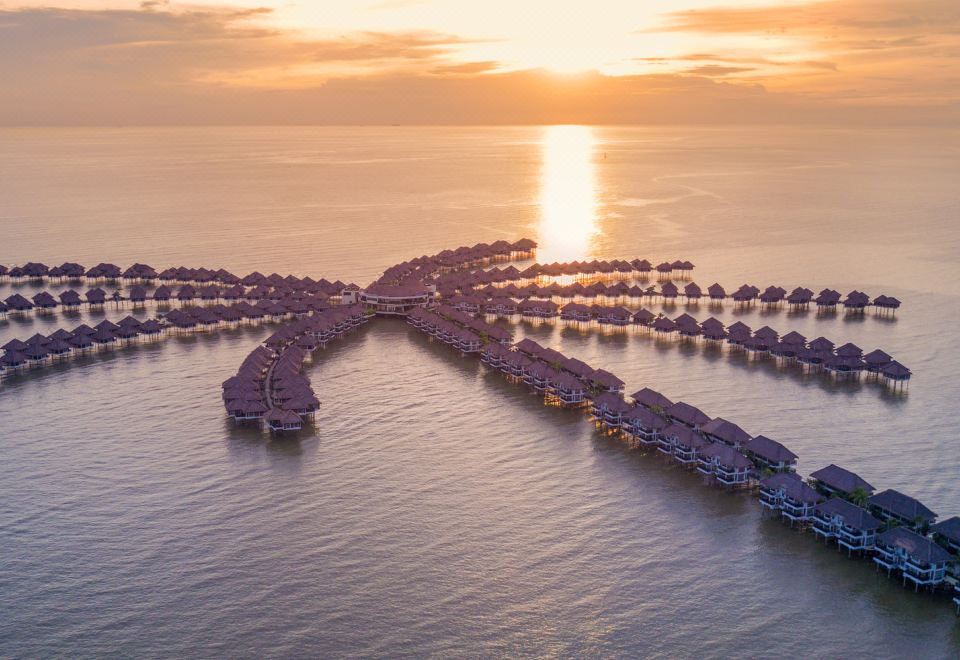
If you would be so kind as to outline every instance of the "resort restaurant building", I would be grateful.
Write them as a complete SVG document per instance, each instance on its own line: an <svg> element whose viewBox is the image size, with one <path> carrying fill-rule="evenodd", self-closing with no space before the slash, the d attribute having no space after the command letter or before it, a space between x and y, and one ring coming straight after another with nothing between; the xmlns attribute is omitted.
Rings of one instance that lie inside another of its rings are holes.
<svg viewBox="0 0 960 660"><path fill-rule="evenodd" d="M404 316L414 308L426 306L433 296L427 286L419 282L395 285L376 283L359 292L359 299L360 303L372 309L377 315Z"/></svg>

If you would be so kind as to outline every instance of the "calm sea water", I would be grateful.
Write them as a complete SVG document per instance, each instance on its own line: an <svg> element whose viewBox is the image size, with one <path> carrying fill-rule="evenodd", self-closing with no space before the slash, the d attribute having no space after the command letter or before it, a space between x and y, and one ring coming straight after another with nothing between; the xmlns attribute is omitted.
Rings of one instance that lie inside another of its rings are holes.
<svg viewBox="0 0 960 660"><path fill-rule="evenodd" d="M559 411L398 322L379 321L320 352L307 371L323 403L315 428L282 442L231 424L222 414L219 385L270 329L246 329L164 341L8 380L0 388L0 656L277 657L384 656L885 656L956 657L960 650L960 622L946 599L914 594L871 568L761 515L754 498L704 486L698 478L596 432L580 413ZM530 236L542 241L541 260L595 257L693 260L698 284L829 287L895 295L905 302L896 320L725 310L717 316L885 350L915 370L908 396L892 396L874 384L836 385L822 378L634 334L584 333L557 325L517 324L517 337L528 336L622 376L629 392L647 385L786 443L801 456L801 473L835 462L856 470L879 488L893 487L914 495L945 516L960 513L960 455L957 431L960 245L960 144L957 132L779 129L571 128L423 129L395 128L0 130L0 263L80 261L223 267L367 282L392 262L462 244ZM0 323L0 342L126 313L109 311ZM35 292L38 286L4 284L0 296Z"/></svg>

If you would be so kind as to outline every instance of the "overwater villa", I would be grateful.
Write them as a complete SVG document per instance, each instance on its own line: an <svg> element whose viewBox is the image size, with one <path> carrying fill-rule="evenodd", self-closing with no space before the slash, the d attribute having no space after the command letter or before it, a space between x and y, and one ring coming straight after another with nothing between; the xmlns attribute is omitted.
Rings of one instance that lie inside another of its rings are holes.
<svg viewBox="0 0 960 660"><path fill-rule="evenodd" d="M937 514L915 499L891 488L870 496L868 502L869 508L873 514L885 521L892 521L923 533L936 521Z"/></svg>
<svg viewBox="0 0 960 660"><path fill-rule="evenodd" d="M894 572L900 573L904 584L912 582L916 591L921 587L932 589L942 584L945 580L947 564L954 559L949 553L931 540L904 527L897 527L877 535L875 548L876 554L873 560L878 567L886 569L888 575Z"/></svg>
<svg viewBox="0 0 960 660"><path fill-rule="evenodd" d="M10 296L4 300L10 312L21 314L31 311L34 307L33 303L19 293Z"/></svg>
<svg viewBox="0 0 960 660"><path fill-rule="evenodd" d="M759 296L760 302L764 307L771 308L779 307L786 295L786 290L781 287L775 286L768 286Z"/></svg>
<svg viewBox="0 0 960 660"><path fill-rule="evenodd" d="M711 420L701 426L700 432L709 439L714 442L718 442L738 449L750 440L751 436L739 426L720 417Z"/></svg>
<svg viewBox="0 0 960 660"><path fill-rule="evenodd" d="M727 327L727 343L734 348L742 348L748 340L752 339L752 331L750 327L739 321L738 321Z"/></svg>
<svg viewBox="0 0 960 660"><path fill-rule="evenodd" d="M837 495L848 499L854 492L861 492L869 496L874 492L874 487L867 482L858 475L834 464L811 473L810 477L813 481L816 488L827 495Z"/></svg>
<svg viewBox="0 0 960 660"><path fill-rule="evenodd" d="M106 292L99 288L94 288L87 291L85 295L86 301L90 308L102 308L106 301Z"/></svg>
<svg viewBox="0 0 960 660"><path fill-rule="evenodd" d="M548 389L548 400L559 404L565 407L579 407L584 405L589 402L589 392L587 386L574 376L566 373L561 373L551 379Z"/></svg>
<svg viewBox="0 0 960 660"><path fill-rule="evenodd" d="M633 316L633 320L635 324L645 327L650 327L653 322L657 317L654 313L646 309L639 309Z"/></svg>
<svg viewBox="0 0 960 660"><path fill-rule="evenodd" d="M272 408L263 415L263 420L271 431L279 432L299 431L303 425L303 420L298 414L290 410L285 410L278 408Z"/></svg>
<svg viewBox="0 0 960 660"><path fill-rule="evenodd" d="M810 303L813 298L813 291L803 287L796 287L787 297L787 305L794 311L808 308Z"/></svg>
<svg viewBox="0 0 960 660"><path fill-rule="evenodd" d="M684 295L686 298L688 303L696 303L703 295L701 287L695 283L691 282L684 287Z"/></svg>
<svg viewBox="0 0 960 660"><path fill-rule="evenodd" d="M744 284L733 293L730 297L740 306L749 306L757 298L759 291L757 288L751 285Z"/></svg>
<svg viewBox="0 0 960 660"><path fill-rule="evenodd" d="M674 423L663 429L659 435L658 450L673 457L675 461L685 466L695 467L698 463L700 458L700 450L711 443L689 427L681 424Z"/></svg>
<svg viewBox="0 0 960 660"><path fill-rule="evenodd" d="M677 329L677 324L669 318L661 317L655 320L651 325L652 329L659 335L664 336L674 333Z"/></svg>
<svg viewBox="0 0 960 660"><path fill-rule="evenodd" d="M702 331L697 320L688 314L684 313L673 320L676 325L677 333L682 337L689 339L695 339L701 335Z"/></svg>
<svg viewBox="0 0 960 660"><path fill-rule="evenodd" d="M893 359L890 355L879 349L876 349L862 357L867 372L875 374L879 374L883 368L891 363Z"/></svg>
<svg viewBox="0 0 960 660"><path fill-rule="evenodd" d="M620 430L623 416L634 408L620 396L612 392L605 392L593 397L591 404L591 417L600 425L604 428L614 430Z"/></svg>
<svg viewBox="0 0 960 660"><path fill-rule="evenodd" d="M621 415L621 429L631 441L631 444L650 446L657 444L662 430L670 424L660 416L641 406L634 406Z"/></svg>
<svg viewBox="0 0 960 660"><path fill-rule="evenodd" d="M752 459L760 470L770 470L774 472L794 472L797 466L798 456L780 443L762 435L757 435L743 444L742 448L746 456Z"/></svg>
<svg viewBox="0 0 960 660"><path fill-rule="evenodd" d="M907 386L913 373L908 368L896 361L893 361L882 367L880 372L882 376L893 389L902 389Z"/></svg>
<svg viewBox="0 0 960 660"><path fill-rule="evenodd" d="M848 549L848 554L855 552L867 552L874 548L877 532L882 526L882 522L875 518L866 510L844 499L835 497L817 505L814 510L813 527L814 533L826 541L835 540L839 547Z"/></svg>
<svg viewBox="0 0 960 660"><path fill-rule="evenodd" d="M931 531L934 539L950 552L955 555L960 555L960 517L954 516L931 526Z"/></svg>
<svg viewBox="0 0 960 660"><path fill-rule="evenodd" d="M557 377L560 373L545 363L537 361L532 361L522 366L522 372L523 382L534 389L537 392L542 394L546 393L550 385L551 379Z"/></svg>
<svg viewBox="0 0 960 660"><path fill-rule="evenodd" d="M896 311L901 305L901 301L897 298L880 294L873 299L872 304L877 311L889 316L894 316Z"/></svg>
<svg viewBox="0 0 960 660"><path fill-rule="evenodd" d="M711 316L700 324L702 336L707 341L715 343L719 343L726 339L728 335L723 323Z"/></svg>
<svg viewBox="0 0 960 660"><path fill-rule="evenodd" d="M660 393L653 390L647 387L645 387L630 395L636 405L641 406L659 415L663 413L673 405L672 401Z"/></svg>
<svg viewBox="0 0 960 660"><path fill-rule="evenodd" d="M711 421L711 418L697 408L684 402L679 401L666 408L664 411L665 416L670 420L686 426L698 432L701 430L702 426Z"/></svg>
<svg viewBox="0 0 960 660"><path fill-rule="evenodd" d="M862 292L856 290L849 293L842 303L847 312L858 313L862 314L870 303L870 299L868 295Z"/></svg>
<svg viewBox="0 0 960 660"><path fill-rule="evenodd" d="M58 306L58 302L50 293L43 291L33 296L32 301L36 309L43 311L52 311Z"/></svg>
<svg viewBox="0 0 960 660"><path fill-rule="evenodd" d="M806 524L814 521L815 507L824 501L824 497L801 479L799 475L792 472L780 472L764 478L760 482L760 505L770 511L775 512L794 523Z"/></svg>
<svg viewBox="0 0 960 660"><path fill-rule="evenodd" d="M748 486L754 473L754 465L748 458L729 445L718 443L709 443L699 448L697 470L703 474L711 476L722 485L733 487Z"/></svg>
<svg viewBox="0 0 960 660"><path fill-rule="evenodd" d="M625 385L624 381L619 378L615 375L603 369L596 369L585 375L584 380L594 389L601 392L608 392L622 395Z"/></svg>
<svg viewBox="0 0 960 660"><path fill-rule="evenodd" d="M841 294L837 291L829 289L823 289L814 300L819 311L820 310L826 310L830 311L835 310L841 299Z"/></svg>
<svg viewBox="0 0 960 660"><path fill-rule="evenodd" d="M531 318L552 318L558 315L559 306L554 302L550 300L545 300L529 299L521 302L518 306L518 310L521 316Z"/></svg>

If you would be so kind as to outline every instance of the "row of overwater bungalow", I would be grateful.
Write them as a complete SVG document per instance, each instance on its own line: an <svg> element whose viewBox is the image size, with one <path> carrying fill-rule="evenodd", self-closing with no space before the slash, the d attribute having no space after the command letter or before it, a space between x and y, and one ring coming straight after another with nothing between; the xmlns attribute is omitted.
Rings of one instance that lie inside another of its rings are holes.
<svg viewBox="0 0 960 660"><path fill-rule="evenodd" d="M295 431L301 429L304 419L313 417L320 404L307 378L300 373L305 362L315 350L367 323L371 316L361 305L350 305L316 312L307 317L298 319L280 328L248 355L235 375L222 384L224 405L228 415L237 422L257 422L274 432Z"/></svg>
<svg viewBox="0 0 960 660"><path fill-rule="evenodd" d="M59 329L49 335L36 334L25 340L13 339L2 346L4 353L0 360L0 377L65 361L77 356L86 355L159 337L170 328L163 320L154 319L140 320L127 316L116 324L106 319L92 327L83 323L72 330Z"/></svg>
<svg viewBox="0 0 960 660"><path fill-rule="evenodd" d="M34 312L42 314L54 313L58 309L67 312L85 309L95 310L102 309L110 302L118 306L128 302L135 308L145 307L148 300L161 309L168 308L174 304L184 307L200 304L210 306L222 302L252 301L263 307L285 306L298 313L303 313L327 307L328 303L339 304L341 296L329 297L326 293L261 286L244 289L240 284L223 290L213 285L196 289L187 283L175 291L165 285L157 286L150 295L142 286L133 286L126 297L116 292L110 296L101 288L90 289L83 295L73 290L62 291L57 297L46 291L36 294L29 299L18 293L10 296L0 303L0 312L21 316Z"/></svg>
<svg viewBox="0 0 960 660"><path fill-rule="evenodd" d="M431 310L420 308L413 309L407 316L407 322L419 329L423 326L428 326L430 331L434 330L434 325L440 321L444 322L435 329L449 329L449 324L474 334L484 344L491 342L509 346L513 341L513 334L504 328L491 324L447 305L439 305Z"/></svg>
<svg viewBox="0 0 960 660"><path fill-rule="evenodd" d="M812 527L820 535L851 551L875 553L875 564L917 586L936 587L946 583L946 565L960 546L960 519L954 518L934 526L935 516L913 498L891 490L871 496L872 488L855 475L833 465L815 472L808 483L795 474L798 457L782 444L763 435L752 436L737 425L722 418L713 419L689 403L672 401L648 388L635 392L629 400L621 395L623 383L610 373L611 380L604 384L587 381L592 368L526 338L511 348L491 340L480 349L482 362L565 406L589 404L594 421L606 431L623 434L635 446L646 446L724 486L739 487L760 483L760 500L765 509L775 510L792 523ZM832 343L822 338L809 342L796 332L784 336L785 343L809 350L828 351L839 357L860 359L873 371L880 371L894 361L880 350L866 356L851 343L835 350ZM413 310L408 322L433 335L447 333L447 342L466 352L476 352L479 336L473 333L465 343L458 336L454 322L444 328L445 318L423 310ZM716 340L737 339L746 331L744 342L756 335L745 327L708 324L698 329ZM866 510L845 498L860 495L861 488L868 488ZM486 309L459 306L460 321ZM758 335L772 342L781 340L762 328ZM684 318L674 325L686 326ZM934 536L925 536L928 527Z"/></svg>
<svg viewBox="0 0 960 660"><path fill-rule="evenodd" d="M444 250L434 255L426 255L396 264L386 269L376 283L394 285L412 281L424 283L430 278L436 275L471 268L478 268L500 261L531 259L535 254L537 246L536 242L526 237L512 243L502 240L490 244L482 243L472 246L462 246L455 249Z"/></svg>
<svg viewBox="0 0 960 660"><path fill-rule="evenodd" d="M556 282L500 285L486 282L488 270L449 275L434 282L438 293L443 297L452 300L464 297L477 301L490 301L505 298L536 298L584 301L599 298L623 302L628 300L659 299L667 305L683 295L689 305L703 298L698 286L692 283L687 285L685 294L681 293L672 281L662 285L659 291L652 287L632 286L623 281L612 284L597 282L585 284L579 282L563 285ZM878 296L872 301L864 294L854 291L845 298L835 291L826 290L814 300L812 292L807 289L798 289L784 299L782 288L770 287L765 293L746 284L729 297L718 284L711 287L710 302L719 304L728 299L747 307L755 301L768 308L779 308L785 299L791 308L807 308L812 299L821 310L835 310L839 304L847 311L861 313L869 306L893 312L900 307L900 300L884 295ZM777 289L775 294L770 293L770 289Z"/></svg>
<svg viewBox="0 0 960 660"><path fill-rule="evenodd" d="M752 436L734 423L722 418L712 418L688 402L675 402L646 387L627 399L622 395L623 381L602 370L597 370L526 338L512 347L495 341L479 342L480 336L472 333L467 343L457 336L458 324L471 316L450 310L446 317L424 310L414 310L407 319L412 325L465 352L475 353L478 342L482 361L515 382L523 382L549 400L570 408L589 404L592 418L604 431L622 434L632 445L653 448L677 464L697 471L710 481L730 488L758 485L761 506L845 549L872 556L877 566L917 587L938 588L948 584L947 567L960 549L960 517L935 524L936 515L913 498L893 490L874 494L873 487L855 474L833 465L813 473L807 482L796 474L798 456L781 443L762 435ZM850 499L864 502L860 507Z"/></svg>
<svg viewBox="0 0 960 660"><path fill-rule="evenodd" d="M725 343L733 349L755 356L769 356L786 363L799 365L808 371L824 371L838 378L857 379L864 373L882 377L890 386L898 389L906 386L913 374L910 370L879 349L866 354L856 344L848 343L838 347L828 339L821 337L809 341L798 332L792 331L782 336L767 325L755 331L739 320L727 327L720 321L712 317L702 322L685 313L673 319L642 309L632 313L624 307L568 303L562 307L547 299L529 299L518 302L511 299L485 299L468 296L453 296L448 303L462 312L506 316L520 315L529 318L556 318L577 323L596 323L602 326L625 327L633 325L648 329L658 336L677 336L684 340L702 340L709 344L721 345Z"/></svg>
<svg viewBox="0 0 960 660"><path fill-rule="evenodd" d="M12 339L2 346L4 354L0 359L0 376L21 372L34 368L62 362L72 357L85 355L158 337L170 333L181 334L201 331L206 332L243 325L254 325L264 322L276 322L305 316L314 310L269 303L254 305L243 302L228 306L214 305L209 307L177 309L153 319L141 321L129 315L116 323L104 319L93 327L83 323L72 330L59 329L50 335L36 334L26 340Z"/></svg>
<svg viewBox="0 0 960 660"><path fill-rule="evenodd" d="M763 290L753 285L744 284L731 293L718 283L711 284L706 291L692 281L681 288L671 280L659 287L630 285L624 282L650 271L648 262L636 260L632 262L623 260L595 261L589 262L534 264L521 271L514 266L442 274L430 279L441 295L449 297L458 293L477 293L489 296L583 298L604 296L614 298L661 298L666 304L683 297L689 305L704 300L717 305L729 300L739 305L747 306L757 303L767 308L778 308L785 305L792 309L807 309L812 302L820 310L832 311L840 307L849 312L863 313L870 306L893 313L901 304L897 298L881 294L872 300L866 293L855 290L844 296L837 291L827 288L816 294L806 287L797 287L789 293L782 287L772 285ZM563 285L558 281L548 282L552 278L574 278L574 283ZM689 273L694 267L688 262L674 262L686 265L678 270ZM604 280L622 280L608 286Z"/></svg>
<svg viewBox="0 0 960 660"><path fill-rule="evenodd" d="M838 378L857 379L864 373L883 378L893 388L904 388L912 376L911 371L880 348L865 354L861 348L849 342L838 347L828 339L821 337L808 341L805 336L795 331L781 335L767 325L755 331L739 320L729 326L712 317L701 322L685 313L673 319L656 315L644 309L634 314L634 322L660 336L676 336L688 341L701 339L708 344L720 345L724 342L733 349L757 357L773 357L779 362L798 365L808 371L824 371Z"/></svg>
<svg viewBox="0 0 960 660"><path fill-rule="evenodd" d="M274 322L306 317L310 314L328 309L325 301L319 300L314 302L290 300L286 301L275 301L263 300L253 304L243 301L227 305L217 304L204 307L186 307L172 310L161 316L171 325L179 331L189 331L214 329L225 326L232 327L259 323L266 320Z"/></svg>
<svg viewBox="0 0 960 660"><path fill-rule="evenodd" d="M957 588L959 575L951 573L951 565L955 569L960 549L960 517L955 516L937 523L937 514L913 497L892 489L876 492L873 486L857 474L836 465L830 465L811 474L806 482L794 474L779 474L768 477L760 481L760 503L764 508L805 529L811 530L817 538L836 545L847 553L870 557L880 571L900 576L904 584L913 585L915 589L949 587L951 581Z"/></svg>
<svg viewBox="0 0 960 660"><path fill-rule="evenodd" d="M280 432L301 430L304 418L312 418L320 404L312 389L309 379L300 373L308 351L296 346L289 346L276 353L263 346L259 346L245 358L237 373L222 384L222 396L227 414L236 421L263 424L272 431Z"/></svg>
<svg viewBox="0 0 960 660"><path fill-rule="evenodd" d="M581 361L567 357L551 349L545 349L535 342L526 339L511 347L512 335L503 329L449 307L441 307L434 311L423 309L411 310L406 321L415 328L467 354L479 354L482 362L504 374L511 382L524 382L551 403L565 407L580 407L587 405L595 392L623 390L623 381L606 371L594 369Z"/></svg>
<svg viewBox="0 0 960 660"><path fill-rule="evenodd" d="M566 407L577 408L589 405L594 397L605 392L620 393L624 387L624 382L609 371L594 368L579 359L569 357L556 350L544 347L529 338L525 338L511 347L495 344L486 345L481 354L481 361L500 372L511 382L524 383L543 396L547 402Z"/></svg>
<svg viewBox="0 0 960 660"><path fill-rule="evenodd" d="M454 290L464 295L442 315L417 307L408 312L408 323L466 353L476 353L478 345L482 362L504 374L511 381L525 383L549 400L570 408L589 405L593 419L607 432L623 434L634 446L649 446L678 464L697 470L712 482L731 487L751 486L759 481L761 504L794 523L809 527L813 515L821 516L828 541L837 539L827 527L845 524L844 511L851 521L885 520L881 533L852 546L860 552L873 552L876 565L922 587L936 588L946 582L946 564L960 546L960 519L954 518L932 526L935 516L910 497L891 490L867 497L869 509L856 506L846 495L856 498L862 495L857 479L845 479L846 471L833 465L814 473L807 483L795 474L798 457L784 445L764 436L751 436L737 425L721 418L713 419L689 403L672 401L647 387L633 394L629 400L622 396L623 382L614 375L526 339L511 347L472 331L481 322L469 315L474 313L513 314L550 318L560 313L558 305L549 299L513 301L508 297L470 299L473 290ZM805 350L830 351L833 356L861 359L869 368L882 370L890 357L880 350L866 356L851 343L835 351L832 343L822 338L809 343L797 333L788 334L781 340L775 331L761 329L758 336L771 344L792 343ZM702 325L692 318L669 322L672 333L687 325L687 334L718 341L741 337L743 345L757 336L747 326L726 328L714 319ZM590 319L624 323L622 311L590 309ZM631 321L652 326L658 317L643 309L644 313ZM898 523L925 521L934 536L926 536L927 528L898 527ZM763 350L757 342L750 342L752 350ZM852 544L857 539L844 537Z"/></svg>
<svg viewBox="0 0 960 660"><path fill-rule="evenodd" d="M514 266L441 274L431 279L441 293L481 287L485 285L497 288L522 282L529 286L544 285L554 278L574 280L573 284L583 287L585 281L603 285L604 281L617 280L623 281L645 277L652 269L647 260L594 260L544 264L533 264L522 270ZM694 267L690 261L659 264L658 269L666 268L679 273L691 273ZM564 286L554 279L552 284L564 291ZM648 296L647 291L653 291L652 286L649 290L641 289ZM603 286L596 291L607 291Z"/></svg>
<svg viewBox="0 0 960 660"><path fill-rule="evenodd" d="M782 444L761 435L753 436L726 419L712 418L690 404L672 401L658 392L645 388L633 394L628 400L616 393L604 393L592 398L592 416L600 427L623 434L635 446L647 446L727 487L747 486L759 481L759 501L768 510L849 552L870 556L880 571L899 575L905 584L932 589L953 586L960 591L960 573L948 577L950 565L956 565L960 551L960 516L936 523L937 515L916 499L892 489L875 493L873 486L854 473L833 464L817 471L804 481L796 472L798 457Z"/></svg>
<svg viewBox="0 0 960 660"><path fill-rule="evenodd" d="M685 313L673 319L642 309L632 313L624 307L569 303L561 307L549 299L528 299L518 302L511 299L489 299L459 295L448 299L449 304L462 312L507 317L519 314L523 317L545 319L555 318L580 324L591 323L612 327L636 326L647 329L659 337L678 337L686 341L702 340L709 344L721 345L725 343L733 349L757 357L768 356L786 364L795 364L807 371L823 371L837 378L858 380L864 372L882 378L894 389L906 388L913 372L879 348L866 354L856 344L846 343L839 347L823 336L810 341L794 330L782 336L767 325L754 332L748 325L738 321L728 327L713 317L701 322Z"/></svg>
<svg viewBox="0 0 960 660"><path fill-rule="evenodd" d="M315 280L309 277L299 278L292 275L283 276L276 273L265 275L256 271L241 277L222 269L175 267L159 271L146 264L135 264L124 270L113 264L102 263L89 269L75 263L69 262L59 266L50 267L39 263L31 263L11 268L0 266L0 279L22 280L78 281L85 280L103 282L124 281L130 283L150 284L158 281L168 286L187 284L198 286L216 285L224 289L238 285L249 287L263 286L312 293L322 293L329 296L338 295L348 285L340 281L331 282L325 279Z"/></svg>

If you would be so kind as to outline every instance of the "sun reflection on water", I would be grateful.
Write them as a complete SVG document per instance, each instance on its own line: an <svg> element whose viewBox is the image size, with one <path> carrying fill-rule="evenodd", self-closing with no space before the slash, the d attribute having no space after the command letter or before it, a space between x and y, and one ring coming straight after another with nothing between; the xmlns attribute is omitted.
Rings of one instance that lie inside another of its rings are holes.
<svg viewBox="0 0 960 660"><path fill-rule="evenodd" d="M540 208L538 261L544 263L582 259L589 254L590 244L597 231L596 221L598 204L595 185L594 150L594 137L592 129L586 126L560 125L545 127L543 136Z"/></svg>

